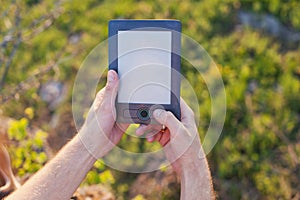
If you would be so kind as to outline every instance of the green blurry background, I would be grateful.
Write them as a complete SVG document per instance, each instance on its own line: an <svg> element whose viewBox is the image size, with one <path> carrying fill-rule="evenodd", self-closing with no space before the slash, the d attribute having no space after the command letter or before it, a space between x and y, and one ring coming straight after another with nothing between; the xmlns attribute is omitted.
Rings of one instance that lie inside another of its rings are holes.
<svg viewBox="0 0 300 200"><path fill-rule="evenodd" d="M227 113L223 132L218 142L208 157L212 172L215 190L219 199L300 199L300 30L300 2L296 0L284 1L277 0L263 1L258 0L248 1L236 0L170 1L158 0L154 1L74 0L57 1L47 0L2 0L0 4L0 114L14 119L9 125L8 135L11 142L9 148L13 163L14 171L22 180L26 180L49 160L76 132L72 117L71 104L72 87L76 73L87 54L99 43L108 38L108 20L117 18L140 19L179 19L182 23L182 31L202 45L217 64L224 81L227 98ZM142 175L119 172L97 162L81 186L101 184L110 189L117 199L179 199L179 186L170 176L168 167L148 176L144 174L145 180L138 182ZM203 130L208 127L211 113L209 94L200 75L196 74L190 66L183 62L182 70L196 91L200 107L201 120L199 130L202 139L205 134ZM126 136L122 139L120 147L133 152L144 152L159 148L157 144L148 144L142 139ZM59 91L58 96L46 101L42 89L50 85Z"/></svg>

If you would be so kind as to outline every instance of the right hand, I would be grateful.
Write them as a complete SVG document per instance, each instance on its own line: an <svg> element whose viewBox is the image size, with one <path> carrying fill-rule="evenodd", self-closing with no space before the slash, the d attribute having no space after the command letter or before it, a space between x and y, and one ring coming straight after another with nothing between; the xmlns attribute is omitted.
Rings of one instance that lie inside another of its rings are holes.
<svg viewBox="0 0 300 200"><path fill-rule="evenodd" d="M141 125L136 131L136 135L143 135L147 130L149 137L146 138L150 142L157 141L164 147L164 151L168 160L172 165L177 174L178 174L180 177L185 169L191 169L195 164L194 160L205 158L205 154L202 148L194 117L194 113L193 112L182 98L181 98L180 102L181 106L181 121L178 120L171 112L159 109L154 111L153 116L160 124L164 124L167 128L164 133L159 132L162 125ZM152 134L156 132L155 136Z"/></svg>

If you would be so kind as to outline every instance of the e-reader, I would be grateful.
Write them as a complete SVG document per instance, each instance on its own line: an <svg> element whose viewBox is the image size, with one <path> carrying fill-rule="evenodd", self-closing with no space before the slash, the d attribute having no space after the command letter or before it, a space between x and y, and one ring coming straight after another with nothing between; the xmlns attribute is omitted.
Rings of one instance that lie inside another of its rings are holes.
<svg viewBox="0 0 300 200"><path fill-rule="evenodd" d="M109 69L115 70L118 74L119 78L119 87L116 102L116 107L117 121L125 123L134 123L143 124L156 123L152 115L153 111L158 108L170 111L180 120L180 72L181 58L180 54L181 44L181 23L177 20L111 20L109 23Z"/></svg>

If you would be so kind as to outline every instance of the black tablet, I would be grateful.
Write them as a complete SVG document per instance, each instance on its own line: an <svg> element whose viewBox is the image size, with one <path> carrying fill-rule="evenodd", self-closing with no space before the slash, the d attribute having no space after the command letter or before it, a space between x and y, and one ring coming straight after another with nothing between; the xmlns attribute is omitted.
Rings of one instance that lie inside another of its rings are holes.
<svg viewBox="0 0 300 200"><path fill-rule="evenodd" d="M174 20L111 20L109 23L109 69L115 70L118 74L120 80L118 94L116 100L117 122L144 124L156 123L152 116L153 110L159 108L171 111L180 120L180 72L181 58L180 54L181 44L181 25L180 21Z"/></svg>

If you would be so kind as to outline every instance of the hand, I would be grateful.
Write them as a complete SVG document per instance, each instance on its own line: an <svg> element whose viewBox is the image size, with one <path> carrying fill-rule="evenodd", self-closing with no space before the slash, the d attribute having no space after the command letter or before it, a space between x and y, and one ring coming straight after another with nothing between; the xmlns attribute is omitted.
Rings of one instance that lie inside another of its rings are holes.
<svg viewBox="0 0 300 200"><path fill-rule="evenodd" d="M148 131L147 138L148 142L158 141L164 148L165 153L167 158L172 165L177 174L181 177L183 170L187 169L191 169L191 166L194 165L194 161L204 158L205 160L205 155L201 145L200 140L195 122L194 116L193 112L184 101L183 99L180 100L181 108L181 121L178 120L171 112L163 110L155 110L153 114L155 119L161 124L163 124L168 128L162 133L160 130L163 125L141 125L136 131L136 135L141 135Z"/></svg>
<svg viewBox="0 0 300 200"><path fill-rule="evenodd" d="M129 125L127 124L117 124L115 121L116 116L115 105L115 101L118 89L118 84L119 82L117 73L113 70L109 70L107 77L107 83L105 87L100 90L97 94L95 99L88 113L87 118L82 128L79 133L79 137L87 149L97 158L101 157L108 153L120 140L123 134Z"/></svg>

